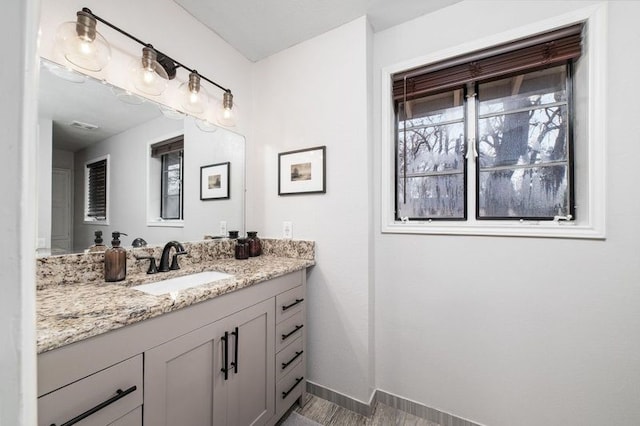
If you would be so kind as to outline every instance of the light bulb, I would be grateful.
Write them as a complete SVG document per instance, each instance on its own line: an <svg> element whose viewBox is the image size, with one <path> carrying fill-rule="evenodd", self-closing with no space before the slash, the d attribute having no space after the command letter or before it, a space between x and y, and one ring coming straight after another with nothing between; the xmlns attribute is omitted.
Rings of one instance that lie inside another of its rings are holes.
<svg viewBox="0 0 640 426"><path fill-rule="evenodd" d="M235 118L233 112L233 96L231 92L225 92L223 96L222 109L221 113L217 121L222 125L226 127L231 127L235 126Z"/></svg>
<svg viewBox="0 0 640 426"><path fill-rule="evenodd" d="M150 45L143 48L142 53L142 58L134 60L131 64L130 69L133 86L138 90L148 95L157 96L162 94L166 89L168 85L168 75L165 69L157 62L157 53Z"/></svg>
<svg viewBox="0 0 640 426"><path fill-rule="evenodd" d="M56 44L64 56L67 61L83 69L91 71L100 71L107 65L111 57L111 50L108 43L101 34L96 31L96 20L89 11L77 11L77 22L67 22L60 25L56 34Z"/></svg>
<svg viewBox="0 0 640 426"><path fill-rule="evenodd" d="M198 114L203 113L207 104L208 96L200 84L200 77L197 73L197 71L194 71L189 74L189 81L186 82L180 85L179 89L181 106L188 112Z"/></svg>

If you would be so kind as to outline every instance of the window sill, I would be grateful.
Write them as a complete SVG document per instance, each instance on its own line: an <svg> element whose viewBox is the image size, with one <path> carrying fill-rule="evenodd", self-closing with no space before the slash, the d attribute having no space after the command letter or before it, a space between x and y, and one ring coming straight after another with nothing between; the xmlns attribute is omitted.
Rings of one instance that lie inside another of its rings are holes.
<svg viewBox="0 0 640 426"><path fill-rule="evenodd" d="M89 225L108 226L110 224L109 221L110 220L90 220L86 219L83 222L84 224Z"/></svg>
<svg viewBox="0 0 640 426"><path fill-rule="evenodd" d="M501 222L481 223L477 222L471 223L449 223L421 221L412 221L410 222L393 222L382 225L381 233L412 234L445 235L495 236L516 237L570 238L583 239L605 239L604 231L593 226L562 222L542 222L530 221L511 223L513 222Z"/></svg>
<svg viewBox="0 0 640 426"><path fill-rule="evenodd" d="M146 223L148 227L166 227L183 228L184 226L184 221L182 220L150 220Z"/></svg>

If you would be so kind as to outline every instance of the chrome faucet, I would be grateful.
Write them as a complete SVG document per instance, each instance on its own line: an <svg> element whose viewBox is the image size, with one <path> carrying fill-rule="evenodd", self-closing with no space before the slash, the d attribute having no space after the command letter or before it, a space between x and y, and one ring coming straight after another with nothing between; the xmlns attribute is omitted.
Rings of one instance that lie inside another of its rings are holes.
<svg viewBox="0 0 640 426"><path fill-rule="evenodd" d="M177 258L180 254L181 255L187 254L182 244L176 241L170 241L164 246L160 262L158 272L166 272L170 270L175 270L180 269ZM176 249L173 255L171 265L169 265L169 257L171 249L172 248Z"/></svg>

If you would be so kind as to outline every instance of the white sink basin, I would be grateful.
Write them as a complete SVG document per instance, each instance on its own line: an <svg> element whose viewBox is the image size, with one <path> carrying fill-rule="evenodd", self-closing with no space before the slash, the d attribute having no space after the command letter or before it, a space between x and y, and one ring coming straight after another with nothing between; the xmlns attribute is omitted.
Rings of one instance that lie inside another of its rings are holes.
<svg viewBox="0 0 640 426"><path fill-rule="evenodd" d="M233 275L215 271L207 271L193 274L164 280L147 284L142 284L131 288L153 295L160 295L170 293L172 294L178 291L214 282L220 280L233 277Z"/></svg>

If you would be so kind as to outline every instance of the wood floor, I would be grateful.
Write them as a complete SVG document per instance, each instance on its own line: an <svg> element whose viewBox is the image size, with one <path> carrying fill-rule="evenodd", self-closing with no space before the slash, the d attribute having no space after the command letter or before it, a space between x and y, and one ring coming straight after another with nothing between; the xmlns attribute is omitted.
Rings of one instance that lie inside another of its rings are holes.
<svg viewBox="0 0 640 426"><path fill-rule="evenodd" d="M330 402L307 393L307 401L303 407L298 407L294 410L299 414L312 420L324 426L401 426L440 426L440 425L399 410L378 402L376 404L373 415L369 418L358 414Z"/></svg>

